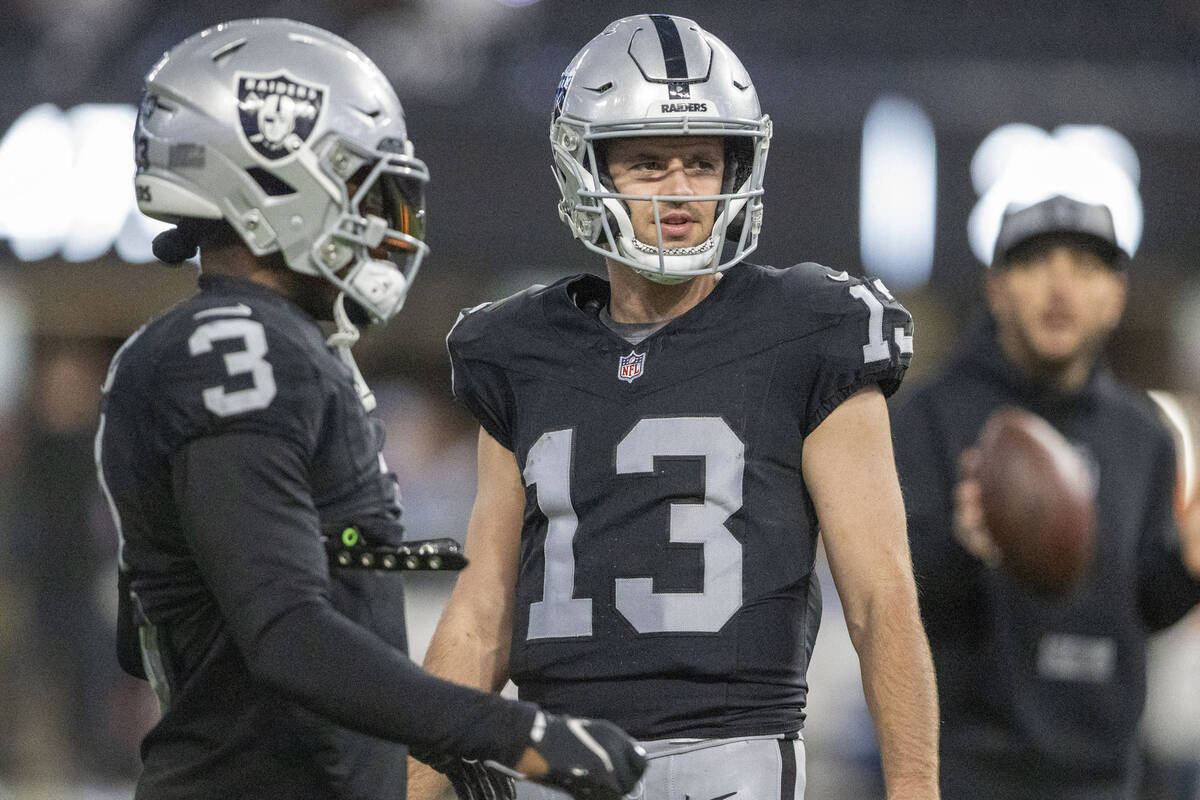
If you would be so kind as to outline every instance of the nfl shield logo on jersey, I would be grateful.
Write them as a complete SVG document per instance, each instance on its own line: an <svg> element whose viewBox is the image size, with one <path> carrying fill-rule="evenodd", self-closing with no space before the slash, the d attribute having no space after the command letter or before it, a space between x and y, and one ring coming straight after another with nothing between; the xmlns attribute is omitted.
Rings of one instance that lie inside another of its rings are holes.
<svg viewBox="0 0 1200 800"><path fill-rule="evenodd" d="M240 73L236 76L238 107L242 133L247 143L260 155L271 161L276 161L295 152L311 135L321 114L326 93L325 88L300 82L283 71L273 75L257 75Z"/></svg>
<svg viewBox="0 0 1200 800"><path fill-rule="evenodd" d="M645 354L631 351L631 353L620 358L618 376L620 380L631 383L637 378L643 374L643 369L645 358Z"/></svg>

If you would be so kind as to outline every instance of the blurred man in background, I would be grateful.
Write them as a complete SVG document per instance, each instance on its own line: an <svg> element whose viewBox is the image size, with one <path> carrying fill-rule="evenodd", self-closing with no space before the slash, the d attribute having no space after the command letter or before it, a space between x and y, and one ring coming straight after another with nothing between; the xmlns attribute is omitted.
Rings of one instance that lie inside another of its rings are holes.
<svg viewBox="0 0 1200 800"><path fill-rule="evenodd" d="M1200 544L1193 524L1182 541L1173 514L1175 459L1171 438L1145 395L1119 385L1104 365L1101 352L1125 311L1128 254L1119 243L1110 207L1056 195L1028 206L1011 205L1003 217L984 287L990 317L972 332L939 376L905 396L894 416L893 434L924 618L934 655L942 712L942 795L949 800L1130 800L1137 787L1137 730L1145 695L1145 651L1148 634L1172 624L1200 599ZM985 526L969 453L990 413L1004 405L1023 407L1046 418L1086 457L1096 485L1096 554L1077 586L1063 597L1046 597L995 566L997 549Z"/></svg>
<svg viewBox="0 0 1200 800"><path fill-rule="evenodd" d="M579 274L463 314L448 338L455 394L479 420L479 487L466 541L473 567L461 575L424 661L435 674L494 691L512 678L523 696L555 709L605 716L645 741L651 760L643 791L646 798L796 798L805 792L803 727L808 665L820 618L820 595L813 571L819 528L848 619L880 745L889 798L936 798L936 701L927 644L920 628L884 397L898 387L912 354L911 318L878 281L867 283L810 262L781 270L745 263L761 225L763 177L770 130L750 78L732 50L690 20L666 15L639 15L616 21L580 51L560 78L550 132L561 196L560 215L586 247L604 257L608 279Z"/></svg>
<svg viewBox="0 0 1200 800"><path fill-rule="evenodd" d="M0 663L6 662L3 679L12 681L15 692L0 701L12 714L10 732L0 750L10 750L14 768L23 777L118 782L129 779L136 769L136 743L143 730L130 730L139 710L150 710L134 687L145 687L122 673L112 657L113 617L111 613L117 538L95 479L93 441L100 400L95 390L103 381L105 364L112 351L86 338L45 341L39 346L30 392L28 416L21 428L10 431L6 445L20 447L15 490L5 504L0 530L14 532L10 541L0 541L12 565L6 574L26 602L4 608L5 626L13 626L11 644L0 635ZM47 755L19 745L30 740L61 744Z"/></svg>
<svg viewBox="0 0 1200 800"><path fill-rule="evenodd" d="M433 679L406 659L401 579L362 560L376 548L399 548L402 534L396 484L381 458L382 428L368 413L375 404L349 353L361 322L385 322L399 310L423 256L425 165L414 157L400 104L385 76L357 48L321 29L287 20L263 19L220 24L174 46L149 73L136 128L137 196L142 212L178 225L154 243L160 259L175 264L201 251L200 291L127 339L109 369L96 447L100 478L122 538L119 654L124 668L151 681L164 715L143 742L138 798L346 798L404 798L405 741L467 788L480 767L447 754L495 762L500 768L599 798L614 798L633 787L644 762L635 744L610 724L546 715L536 707ZM351 561L330 560L329 539L355 550ZM338 326L327 341L316 320L331 320Z"/></svg>

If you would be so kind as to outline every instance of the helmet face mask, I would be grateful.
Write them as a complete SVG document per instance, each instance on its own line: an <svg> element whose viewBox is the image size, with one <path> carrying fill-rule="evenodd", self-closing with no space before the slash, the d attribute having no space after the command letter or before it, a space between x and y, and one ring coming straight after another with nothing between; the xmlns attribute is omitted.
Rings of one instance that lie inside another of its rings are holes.
<svg viewBox="0 0 1200 800"><path fill-rule="evenodd" d="M618 20L580 51L560 79L550 135L556 177L562 196L558 214L587 248L632 268L653 281L673 283L731 267L756 248L762 219L763 179L771 130L770 118L762 115L749 76L730 49L689 20L661 15L641 15ZM719 195L630 195L617 192L607 171L605 147L613 138L644 137L714 136L725 139L725 178ZM664 248L659 220L663 212L663 203L716 201L715 221L709 240L689 248ZM635 237L628 202L650 200L659 236L656 242L642 242ZM722 259L725 244L734 245L732 254Z"/></svg>
<svg viewBox="0 0 1200 800"><path fill-rule="evenodd" d="M348 140L338 138L321 159L321 165L330 173L341 192L341 202L330 208L330 218L309 248L308 263L315 265L319 273L367 310L375 320L386 320L401 309L407 291L429 246L424 242L425 228L424 187L429 174L422 164L404 153L392 154L382 151L369 151Z"/></svg>
<svg viewBox="0 0 1200 800"><path fill-rule="evenodd" d="M288 20L264 19L228 22L195 35L171 49L149 73L135 135L138 203L144 214L173 223L186 218L225 219L256 256L279 252L290 270L327 279L366 310L374 321L385 321L398 311L426 253L423 192L429 174L408 140L402 107L386 78L357 48L324 30Z"/></svg>

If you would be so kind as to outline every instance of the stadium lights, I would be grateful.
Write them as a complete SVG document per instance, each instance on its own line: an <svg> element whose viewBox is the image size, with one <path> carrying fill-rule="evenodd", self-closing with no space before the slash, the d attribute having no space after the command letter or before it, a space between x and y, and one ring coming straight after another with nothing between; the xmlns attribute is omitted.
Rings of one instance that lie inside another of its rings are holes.
<svg viewBox="0 0 1200 800"><path fill-rule="evenodd" d="M132 105L82 104L66 111L44 103L21 114L0 141L0 234L20 261L35 261L58 255L71 263L96 259L113 249L127 262L153 261L150 242L167 225L139 213L132 189L133 160L131 144L136 111ZM1001 216L1008 204L1029 205L1059 192L1086 202L1103 202L1112 209L1118 240L1131 255L1139 244L1143 227L1138 158L1130 143L1116 131L1102 126L1061 125L1051 133L1030 125L1010 123L992 132L977 149L971 164L972 179L980 198L967 223L971 249L982 262L989 263ZM861 257L866 270L898 289L921 285L929 279L933 259L936 210L936 143L932 125L921 107L905 97L879 97L866 116L863 127L860 202Z"/></svg>
<svg viewBox="0 0 1200 800"><path fill-rule="evenodd" d="M1138 158L1132 146L1121 134L1105 126L1062 125L1050 133L1028 124L1009 124L995 130L983 140L972 159L971 172L975 188L980 197L968 220L968 236L972 250L981 263L990 264L1003 213L1008 206L1026 207L1058 194L1089 203L1103 203L1111 209L1118 243L1132 256L1143 234L1143 210L1138 188L1140 173Z"/></svg>
<svg viewBox="0 0 1200 800"><path fill-rule="evenodd" d="M170 226L141 215L136 206L132 185L133 165L132 142L136 109L130 105L83 104L64 112L52 104L42 104L22 113L0 141L0 233L20 261L35 261L58 255L70 262L95 260L115 247L117 254L127 262L145 262L154 259L149 245L156 234Z"/></svg>
<svg viewBox="0 0 1200 800"><path fill-rule="evenodd" d="M936 223L936 140L931 122L921 107L909 99L897 96L883 96L868 111L863 125L860 189L860 252L865 271L884 280L895 290L923 285L928 281L933 265Z"/></svg>

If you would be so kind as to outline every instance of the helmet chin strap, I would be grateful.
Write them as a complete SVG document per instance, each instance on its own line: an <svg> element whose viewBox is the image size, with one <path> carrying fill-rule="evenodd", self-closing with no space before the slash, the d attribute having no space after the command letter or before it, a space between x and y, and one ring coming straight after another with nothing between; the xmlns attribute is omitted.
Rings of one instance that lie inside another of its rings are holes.
<svg viewBox="0 0 1200 800"><path fill-rule="evenodd" d="M364 380L351 352L351 348L358 340L360 336L359 330L350 320L344 306L345 294L339 292L333 307L334 319L338 329L328 337L327 344L336 349L340 358L348 365L352 372L355 386L364 409L369 412L376 408L376 398Z"/></svg>
<svg viewBox="0 0 1200 800"><path fill-rule="evenodd" d="M622 250L642 267L632 267L644 277L654 282L666 285L682 283L694 277L698 272L683 275L660 272L660 252L663 264L667 269L678 270L699 271L711 265L716 257L716 236L711 236L699 245L683 248L665 248L661 250L654 246L648 245L634 237L627 238L620 235L619 240Z"/></svg>

